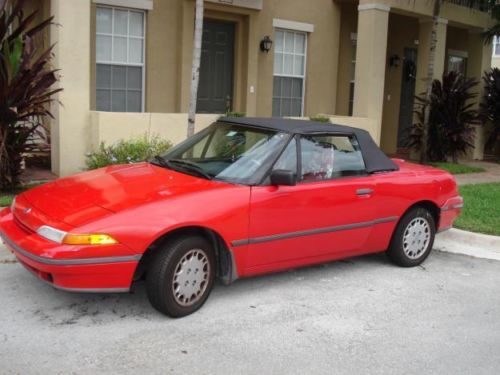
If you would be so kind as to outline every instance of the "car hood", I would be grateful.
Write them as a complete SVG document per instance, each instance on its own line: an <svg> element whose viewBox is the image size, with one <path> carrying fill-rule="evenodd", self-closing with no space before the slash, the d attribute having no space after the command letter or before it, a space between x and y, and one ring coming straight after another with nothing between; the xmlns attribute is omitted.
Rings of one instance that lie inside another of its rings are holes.
<svg viewBox="0 0 500 375"><path fill-rule="evenodd" d="M159 167L149 163L111 166L56 180L23 193L23 198L34 208L53 220L59 221L71 226L80 226L92 221L114 213L144 204L194 193L198 191L220 188L228 184L199 178Z"/></svg>

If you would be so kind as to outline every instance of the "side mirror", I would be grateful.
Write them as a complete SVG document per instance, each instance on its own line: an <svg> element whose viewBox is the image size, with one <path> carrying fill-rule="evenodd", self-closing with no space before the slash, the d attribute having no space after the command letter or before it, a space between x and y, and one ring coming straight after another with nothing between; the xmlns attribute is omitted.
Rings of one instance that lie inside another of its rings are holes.
<svg viewBox="0 0 500 375"><path fill-rule="evenodd" d="M296 175L293 171L287 170L273 170L270 176L271 184L274 185L279 185L292 186L296 185Z"/></svg>

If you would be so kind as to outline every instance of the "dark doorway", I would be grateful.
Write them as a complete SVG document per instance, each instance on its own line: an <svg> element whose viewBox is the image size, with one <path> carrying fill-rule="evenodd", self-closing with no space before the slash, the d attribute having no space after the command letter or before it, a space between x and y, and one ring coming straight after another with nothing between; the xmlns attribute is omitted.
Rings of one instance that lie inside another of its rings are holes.
<svg viewBox="0 0 500 375"><path fill-rule="evenodd" d="M415 91L416 72L417 60L417 49L413 48L405 48L404 53L402 75L401 93L398 138L398 148L405 148L407 144L408 133L413 121L413 115Z"/></svg>
<svg viewBox="0 0 500 375"><path fill-rule="evenodd" d="M204 20L201 61L200 64L200 77L197 101L197 113L223 113L232 110L233 86L234 54L234 38L235 28L233 23L210 20Z"/></svg>

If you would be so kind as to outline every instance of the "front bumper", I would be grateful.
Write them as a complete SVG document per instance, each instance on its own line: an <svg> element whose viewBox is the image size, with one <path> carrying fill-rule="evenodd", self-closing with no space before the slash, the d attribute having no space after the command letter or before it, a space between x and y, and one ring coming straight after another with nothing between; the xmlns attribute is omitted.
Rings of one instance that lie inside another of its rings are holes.
<svg viewBox="0 0 500 375"><path fill-rule="evenodd" d="M42 238L35 233L28 231L17 224L10 210L6 209L0 212L0 238L14 254L23 266L42 280L59 289L81 292L124 292L129 291L137 265L141 256L133 253L125 246L121 244L98 246L72 246L56 244Z"/></svg>
<svg viewBox="0 0 500 375"><path fill-rule="evenodd" d="M464 204L463 198L461 196L457 196L447 200L441 208L439 228L438 229L438 233L452 228L453 223L460 214Z"/></svg>

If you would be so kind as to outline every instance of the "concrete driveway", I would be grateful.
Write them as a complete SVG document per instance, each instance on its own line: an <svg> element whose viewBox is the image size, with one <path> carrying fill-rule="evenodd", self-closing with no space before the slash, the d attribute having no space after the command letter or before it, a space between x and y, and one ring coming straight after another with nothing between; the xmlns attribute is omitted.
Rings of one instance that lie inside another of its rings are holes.
<svg viewBox="0 0 500 375"><path fill-rule="evenodd" d="M194 315L178 320L169 319L154 311L148 304L143 285L139 285L134 294L114 295L71 294L55 290L36 280L0 248L0 373L133 373L184 374L424 374L494 374L500 367L500 262L434 251L422 267L403 269L389 264L384 255L367 256L331 264L239 281L228 287L216 286L206 305Z"/></svg>

